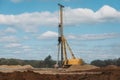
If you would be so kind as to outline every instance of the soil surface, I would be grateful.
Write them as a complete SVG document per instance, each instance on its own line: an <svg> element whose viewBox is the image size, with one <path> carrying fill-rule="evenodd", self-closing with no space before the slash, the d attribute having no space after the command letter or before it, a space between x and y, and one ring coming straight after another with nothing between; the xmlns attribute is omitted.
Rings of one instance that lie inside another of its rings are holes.
<svg viewBox="0 0 120 80"><path fill-rule="evenodd" d="M106 66L108 67L98 68L87 70L71 70L71 67L69 71L69 69L32 69L34 68L27 70L20 71L18 70L19 71L7 72L0 72L0 80L120 80L120 69L119 67L111 66Z"/></svg>

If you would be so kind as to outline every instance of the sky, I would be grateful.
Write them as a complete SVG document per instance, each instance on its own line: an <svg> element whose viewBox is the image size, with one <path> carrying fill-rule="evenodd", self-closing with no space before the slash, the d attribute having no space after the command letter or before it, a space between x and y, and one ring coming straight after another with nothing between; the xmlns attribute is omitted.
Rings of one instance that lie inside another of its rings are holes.
<svg viewBox="0 0 120 80"><path fill-rule="evenodd" d="M57 47L58 41L57 42L58 35L59 13L59 8L58 3L60 3L65 6L63 10L63 18L64 34L69 44L73 51L74 55L78 58L82 58L84 61L89 63L90 61L98 59L104 60L105 59L112 59L119 58L120 56L120 8L119 3L120 5L120 0L0 0L0 58L12 58L32 60L42 60L49 55L51 55L54 60L57 60L57 51L58 51ZM70 57L70 55L68 52L68 57Z"/></svg>

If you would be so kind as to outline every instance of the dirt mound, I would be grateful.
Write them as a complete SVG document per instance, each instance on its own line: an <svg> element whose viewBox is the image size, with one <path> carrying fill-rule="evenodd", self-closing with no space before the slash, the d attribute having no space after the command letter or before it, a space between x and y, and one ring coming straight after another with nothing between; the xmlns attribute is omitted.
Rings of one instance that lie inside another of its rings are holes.
<svg viewBox="0 0 120 80"><path fill-rule="evenodd" d="M95 73L98 72L102 72L99 74L86 74L88 73L84 74L79 74L80 72L73 73L72 75L72 73L70 74L65 73L67 74L58 74L60 73L56 74L42 74L36 73L32 71L17 72L7 73L1 73L0 71L0 80L120 80L120 70L109 70L105 69L107 70L102 70L102 69L97 71L97 68Z"/></svg>
<svg viewBox="0 0 120 80"><path fill-rule="evenodd" d="M23 71L25 70L32 69L34 68L30 65L23 65L25 66L17 65L1 65L0 68L0 72L8 72L19 71L22 70L20 71L24 70Z"/></svg>
<svg viewBox="0 0 120 80"><path fill-rule="evenodd" d="M119 68L115 65L109 65L104 68L110 69L114 69Z"/></svg>
<svg viewBox="0 0 120 80"><path fill-rule="evenodd" d="M23 69L30 68L34 68L30 65L23 65L25 66L17 65L1 65L0 68L4 68L11 69Z"/></svg>
<svg viewBox="0 0 120 80"><path fill-rule="evenodd" d="M18 66L12 66L2 65L1 67L0 65L0 70L4 68L7 72L6 73L4 72L0 72L0 80L120 80L120 68L118 67L114 68L116 67L113 65L108 66L108 68L105 67L99 68L95 66L91 65L74 66L72 66L68 69L66 70L70 70L70 69L74 71L62 71L61 73L61 70L55 69L51 68L53 69L41 69L37 68L39 69L35 68L38 70L28 70L27 68L32 68L32 67L28 65L24 66L16 65ZM15 71L13 70L14 71L12 72L8 72L8 70L12 70L12 69L17 69ZM22 71L20 70L24 69L26 70ZM42 72L42 74L41 74L41 70ZM37 73L36 71L37 71L38 71ZM40 72L39 74L38 72Z"/></svg>
<svg viewBox="0 0 120 80"><path fill-rule="evenodd" d="M100 68L93 65L87 65L89 64L85 65L73 65L68 68L68 70L82 70L80 71L84 70L88 70Z"/></svg>

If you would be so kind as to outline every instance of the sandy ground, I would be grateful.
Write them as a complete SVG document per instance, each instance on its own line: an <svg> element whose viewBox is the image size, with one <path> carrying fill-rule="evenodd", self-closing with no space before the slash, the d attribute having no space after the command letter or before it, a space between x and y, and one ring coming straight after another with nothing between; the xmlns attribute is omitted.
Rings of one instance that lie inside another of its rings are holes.
<svg viewBox="0 0 120 80"><path fill-rule="evenodd" d="M67 69L63 69L61 68L57 69L51 68L34 68L28 65L24 66L18 66L20 67L14 66L7 66L6 68L4 64L4 67L1 67L0 65L0 80L120 80L120 68L112 65L110 66L105 67L103 68L99 68L91 65L77 66L73 66ZM8 70L5 70L6 69Z"/></svg>

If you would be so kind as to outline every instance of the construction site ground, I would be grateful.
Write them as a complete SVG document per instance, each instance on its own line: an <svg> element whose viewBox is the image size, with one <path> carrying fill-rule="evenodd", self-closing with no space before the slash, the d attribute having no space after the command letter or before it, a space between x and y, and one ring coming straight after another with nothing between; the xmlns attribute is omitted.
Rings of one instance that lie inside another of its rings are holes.
<svg viewBox="0 0 120 80"><path fill-rule="evenodd" d="M116 66L112 65L105 67L100 68L95 66L90 65L76 66L71 66L71 67L66 69L60 68L57 69L53 68L34 68L29 65L23 66L18 65L16 66L11 66L4 65L0 66L0 80L120 80L120 68Z"/></svg>

